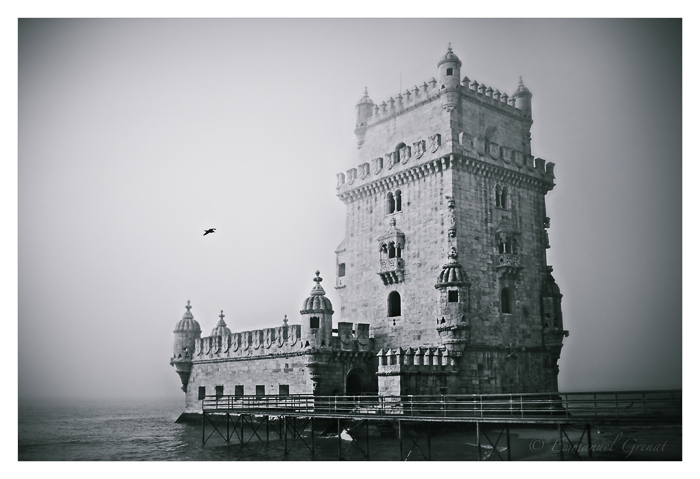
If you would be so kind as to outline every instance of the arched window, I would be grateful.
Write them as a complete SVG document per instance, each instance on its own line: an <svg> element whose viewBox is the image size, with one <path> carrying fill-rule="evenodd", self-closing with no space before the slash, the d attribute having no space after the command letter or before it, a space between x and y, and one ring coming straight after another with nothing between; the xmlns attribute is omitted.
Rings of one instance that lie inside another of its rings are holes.
<svg viewBox="0 0 700 479"><path fill-rule="evenodd" d="M388 251L388 258L394 258L396 255L396 251L395 247L394 242L390 242L389 244Z"/></svg>
<svg viewBox="0 0 700 479"><path fill-rule="evenodd" d="M389 192L387 195L387 205L386 210L387 208L387 214L391 214L395 212L395 201L393 193Z"/></svg>
<svg viewBox="0 0 700 479"><path fill-rule="evenodd" d="M505 209L509 208L508 207L508 190L507 186L503 186L501 194L500 206Z"/></svg>
<svg viewBox="0 0 700 479"><path fill-rule="evenodd" d="M395 210L396 212L400 212L402 208L401 207L401 201L402 195L401 190L397 190L395 193Z"/></svg>
<svg viewBox="0 0 700 479"><path fill-rule="evenodd" d="M501 292L501 313L511 314L511 303L510 292L508 288L503 288Z"/></svg>
<svg viewBox="0 0 700 479"><path fill-rule="evenodd" d="M396 256L397 258L401 258L401 249L400 245L397 245L396 248Z"/></svg>
<svg viewBox="0 0 700 479"><path fill-rule="evenodd" d="M502 207L501 202L501 187L500 185L496 185L495 191L496 203L496 207Z"/></svg>
<svg viewBox="0 0 700 479"><path fill-rule="evenodd" d="M395 291L393 291L389 294L387 304L388 302L388 317L392 317L401 316L401 299L399 293Z"/></svg>

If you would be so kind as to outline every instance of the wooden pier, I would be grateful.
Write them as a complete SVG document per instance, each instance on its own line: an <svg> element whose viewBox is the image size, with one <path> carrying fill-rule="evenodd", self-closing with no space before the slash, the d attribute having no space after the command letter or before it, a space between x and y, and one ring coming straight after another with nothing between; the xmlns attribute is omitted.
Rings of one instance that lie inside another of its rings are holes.
<svg viewBox="0 0 700 479"><path fill-rule="evenodd" d="M511 460L510 430L515 424L557 428L560 441L580 459L578 451L584 449L591 458L591 425L617 425L680 424L682 419L682 390L662 391L634 391L473 395L407 396L323 396L301 395L273 396L205 396L202 406L202 445L213 437L220 437L229 444L233 438L242 446L253 440L270 443L270 430L284 443L284 455L301 442L314 455L316 451L314 442L318 423L336 423L338 435L338 459L344 459L341 438L344 424L353 423L350 446L359 450L365 459L370 460L370 423L391 425L397 438L397 460L405 460L416 449L426 461L432 459L430 426L436 423L473 423L476 431L477 460L481 460L482 444L491 446L491 454L485 459ZM498 436L494 438L487 435L485 427L496 428ZM418 441L424 435L427 443L422 450ZM363 442L356 433L364 428ZM249 427L249 437L244 437L244 427ZM564 448L560 448L560 459L564 459ZM301 434L307 431L311 434L305 439Z"/></svg>

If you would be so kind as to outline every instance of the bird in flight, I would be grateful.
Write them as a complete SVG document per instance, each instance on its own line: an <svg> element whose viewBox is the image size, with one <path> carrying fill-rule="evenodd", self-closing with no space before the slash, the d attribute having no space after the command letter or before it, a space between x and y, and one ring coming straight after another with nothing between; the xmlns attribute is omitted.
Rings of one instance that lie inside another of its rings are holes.
<svg viewBox="0 0 700 479"><path fill-rule="evenodd" d="M205 230L205 232L203 236L204 236L211 233L215 233L216 229L217 228L213 228Z"/></svg>

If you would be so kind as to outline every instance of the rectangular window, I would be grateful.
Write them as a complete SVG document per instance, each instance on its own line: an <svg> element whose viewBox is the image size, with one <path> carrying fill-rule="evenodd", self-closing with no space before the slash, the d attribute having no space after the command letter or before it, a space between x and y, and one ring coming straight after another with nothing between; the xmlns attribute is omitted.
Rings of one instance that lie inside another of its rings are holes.
<svg viewBox="0 0 700 479"><path fill-rule="evenodd" d="M453 74L453 70L452 68L448 68L446 71L446 75L449 76L451 76Z"/></svg>
<svg viewBox="0 0 700 479"><path fill-rule="evenodd" d="M240 397L244 396L244 386L242 385L236 385L234 388L234 393L235 397Z"/></svg>
<svg viewBox="0 0 700 479"><path fill-rule="evenodd" d="M448 302L458 302L459 300L459 292L457 291L448 291Z"/></svg>
<svg viewBox="0 0 700 479"><path fill-rule="evenodd" d="M313 328L318 329L319 327L319 318L317 317L311 317L310 320L310 328Z"/></svg>
<svg viewBox="0 0 700 479"><path fill-rule="evenodd" d="M338 277L344 277L345 275L345 263L342 263L338 265Z"/></svg>
<svg viewBox="0 0 700 479"><path fill-rule="evenodd" d="M198 390L198 400L203 400L206 394L206 390L205 386L200 386Z"/></svg>
<svg viewBox="0 0 700 479"><path fill-rule="evenodd" d="M256 385L256 396L264 396L265 394L265 386L263 385Z"/></svg>
<svg viewBox="0 0 700 479"><path fill-rule="evenodd" d="M224 386L222 385L218 385L220 386L215 386L215 394L217 399L223 396L224 394Z"/></svg>
<svg viewBox="0 0 700 479"><path fill-rule="evenodd" d="M280 384L279 387L279 395L282 396L288 396L289 394L289 385L284 385Z"/></svg>

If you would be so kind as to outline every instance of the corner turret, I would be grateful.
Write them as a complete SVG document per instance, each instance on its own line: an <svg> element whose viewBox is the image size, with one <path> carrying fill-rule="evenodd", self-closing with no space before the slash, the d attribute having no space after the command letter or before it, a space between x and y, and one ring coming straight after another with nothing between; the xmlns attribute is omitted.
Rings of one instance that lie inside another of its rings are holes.
<svg viewBox="0 0 700 479"><path fill-rule="evenodd" d="M451 112L457 106L459 99L460 77L460 70L462 63L459 59L453 52L450 44L447 52L438 63L438 77L439 81L441 102L443 107L446 111Z"/></svg>
<svg viewBox="0 0 700 479"><path fill-rule="evenodd" d="M468 341L471 304L470 290L471 284L465 271L457 261L458 254L455 247L451 247L448 254L448 262L443 266L435 287L439 291L438 308L438 315L436 323L436 327L440 337L440 343L446 347L453 357L460 357Z"/></svg>
<svg viewBox="0 0 700 479"><path fill-rule="evenodd" d="M305 347L318 348L323 348L330 347L331 343L332 329L332 316L334 312L330 300L325 296L325 292L321 285L322 278L319 276L320 272L316 271L316 276L313 280L316 284L312 289L309 297L304 301L301 312L301 337Z"/></svg>
<svg viewBox="0 0 700 479"><path fill-rule="evenodd" d="M524 117L528 118L532 118L531 101L532 95L528 88L523 85L522 77L520 77L518 86L516 90L511 97L515 99L515 107L519 109L522 113Z"/></svg>
<svg viewBox="0 0 700 479"><path fill-rule="evenodd" d="M356 107L357 111L355 132L357 139L358 150L363 145L368 121L372 114L372 111L375 106L372 100L369 98L367 89L365 86L364 94L357 104Z"/></svg>
<svg viewBox="0 0 700 479"><path fill-rule="evenodd" d="M186 311L181 320L178 322L174 331L174 353L171 359L170 364L175 366L177 372L181 379L183 385L182 389L186 392L189 378L192 366L192 357L195 347L195 343L201 336L201 329L199 323L195 320L193 315L190 310L192 307L188 299L186 307Z"/></svg>

